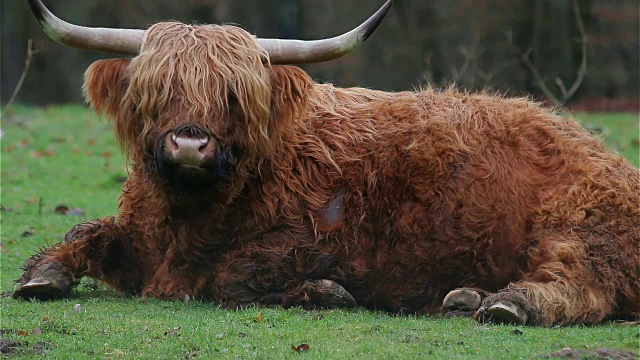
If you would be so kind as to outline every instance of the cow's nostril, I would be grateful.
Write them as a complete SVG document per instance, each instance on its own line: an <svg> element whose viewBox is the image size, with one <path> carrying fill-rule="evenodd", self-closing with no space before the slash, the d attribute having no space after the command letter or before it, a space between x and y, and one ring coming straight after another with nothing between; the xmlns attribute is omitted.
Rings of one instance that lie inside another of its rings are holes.
<svg viewBox="0 0 640 360"><path fill-rule="evenodd" d="M178 150L179 146L177 142L176 141L177 137L174 133L170 133L166 135L165 140L165 146L166 150L173 152Z"/></svg>
<svg viewBox="0 0 640 360"><path fill-rule="evenodd" d="M199 152L203 153L207 152L208 148L209 139L207 138L203 138L199 139L196 140L199 140L201 144L198 150L199 150Z"/></svg>

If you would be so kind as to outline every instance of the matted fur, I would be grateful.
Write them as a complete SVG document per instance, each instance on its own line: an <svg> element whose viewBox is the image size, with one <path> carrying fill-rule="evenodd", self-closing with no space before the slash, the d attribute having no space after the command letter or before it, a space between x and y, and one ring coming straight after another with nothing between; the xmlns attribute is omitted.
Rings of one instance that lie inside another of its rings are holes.
<svg viewBox="0 0 640 360"><path fill-rule="evenodd" d="M49 249L29 263L21 283L28 281L30 267L45 262L61 263L75 278L85 274L100 278L121 291L173 299L189 296L208 299L231 307L251 303L291 306L314 304L313 281L327 278L343 286L361 306L397 311L438 313L443 296L456 287L472 287L495 293L484 300L508 299L528 311L530 325L597 323L613 317L640 317L640 172L616 154L604 150L601 142L569 117L561 116L527 99L432 89L395 93L314 83L301 68L270 65L250 34L232 26L192 26L176 23L160 23L150 28L140 55L132 60L96 61L87 71L84 90L90 104L113 119L118 139L133 161L131 176L124 186L118 218L86 225L67 242ZM191 192L175 183L169 185L150 163L154 161L148 154L163 135L182 126L202 127L221 150L233 155L233 171L224 181L216 180ZM136 259L119 264L120 253Z"/></svg>

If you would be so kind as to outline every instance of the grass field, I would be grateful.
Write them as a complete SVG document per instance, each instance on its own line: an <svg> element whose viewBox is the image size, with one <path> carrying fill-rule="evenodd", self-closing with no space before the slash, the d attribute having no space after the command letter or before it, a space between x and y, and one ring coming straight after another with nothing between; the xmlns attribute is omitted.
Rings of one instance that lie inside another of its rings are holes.
<svg viewBox="0 0 640 360"><path fill-rule="evenodd" d="M577 355L596 358L595 349L604 348L626 350L638 354L640 327L609 324L592 327L576 326L550 329L492 325L482 326L468 319L450 319L420 316L397 316L359 309L346 311L313 311L252 308L239 311L229 311L208 303L176 301L170 302L122 296L85 279L71 299L43 303L13 300L10 296L13 288L12 281L20 276L22 262L40 246L58 242L70 227L79 222L115 213L121 184L127 173L125 165L106 122L82 106L62 106L46 108L16 108L12 120L21 124L8 127L5 120L1 145L1 292L0 348L2 356L65 359L97 358L156 359L226 358L274 359L303 357L310 359L397 359L420 358L447 359L471 358L492 359L540 358L568 347ZM610 145L638 166L638 114L614 114L600 115L578 114L577 118L602 133ZM64 215L56 213L55 208L63 204L74 210ZM291 348L308 344L308 350L299 353ZM610 351L612 358L620 354Z"/></svg>

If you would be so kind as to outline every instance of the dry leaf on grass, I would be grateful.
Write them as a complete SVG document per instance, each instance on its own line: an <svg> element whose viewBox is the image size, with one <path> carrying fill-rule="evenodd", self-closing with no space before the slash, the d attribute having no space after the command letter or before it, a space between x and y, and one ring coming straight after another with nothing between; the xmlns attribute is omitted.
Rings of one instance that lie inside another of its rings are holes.
<svg viewBox="0 0 640 360"><path fill-rule="evenodd" d="M300 353L301 352L303 352L309 350L310 346L308 344L304 343L298 346L292 345L291 348L293 350Z"/></svg>

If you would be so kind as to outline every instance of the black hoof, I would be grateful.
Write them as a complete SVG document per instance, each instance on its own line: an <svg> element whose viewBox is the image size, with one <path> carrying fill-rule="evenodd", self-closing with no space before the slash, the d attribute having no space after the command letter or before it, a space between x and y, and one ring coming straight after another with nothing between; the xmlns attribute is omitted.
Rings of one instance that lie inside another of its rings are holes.
<svg viewBox="0 0 640 360"><path fill-rule="evenodd" d="M52 263L48 263L37 266L30 271L30 276L36 275L28 280L22 284L13 294L14 298L46 300L51 300L65 297L72 291L73 283L71 275L65 272L60 265Z"/></svg>
<svg viewBox="0 0 640 360"><path fill-rule="evenodd" d="M316 303L323 308L347 308L354 307L357 305L355 300L351 294L342 286L331 280L322 279L322 280L315 280L315 290L320 297L319 301Z"/></svg>

